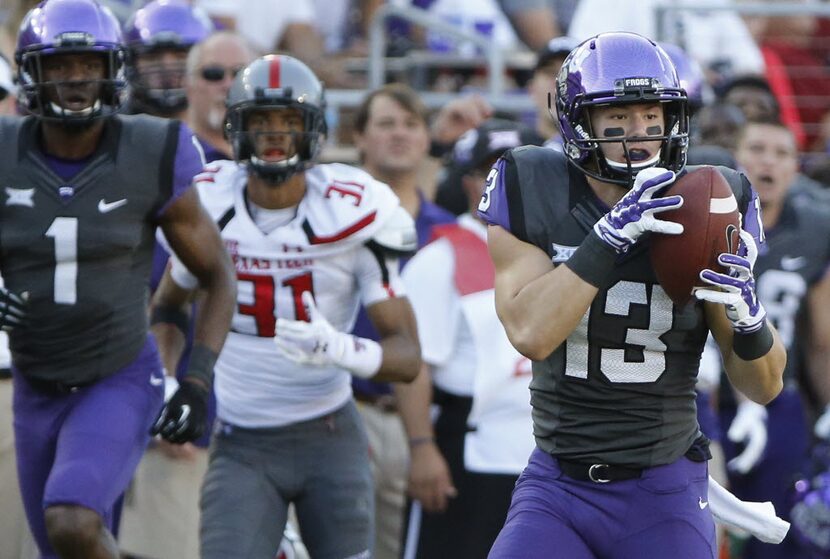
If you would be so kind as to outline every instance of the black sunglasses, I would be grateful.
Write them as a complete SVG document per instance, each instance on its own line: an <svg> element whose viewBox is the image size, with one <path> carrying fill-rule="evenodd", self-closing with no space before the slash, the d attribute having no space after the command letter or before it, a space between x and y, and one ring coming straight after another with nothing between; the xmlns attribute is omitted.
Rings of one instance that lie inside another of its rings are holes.
<svg viewBox="0 0 830 559"><path fill-rule="evenodd" d="M200 69L200 74L203 79L207 81L214 82L222 81L227 73L229 73L233 79L242 69L241 67L233 68L225 68L221 66L206 66Z"/></svg>

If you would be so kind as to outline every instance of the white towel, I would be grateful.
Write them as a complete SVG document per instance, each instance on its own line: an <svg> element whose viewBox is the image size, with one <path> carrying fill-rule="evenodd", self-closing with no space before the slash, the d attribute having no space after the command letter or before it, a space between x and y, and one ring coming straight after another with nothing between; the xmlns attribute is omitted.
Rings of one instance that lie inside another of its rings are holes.
<svg viewBox="0 0 830 559"><path fill-rule="evenodd" d="M708 484L710 508L716 522L727 527L744 530L764 542L778 544L783 540L789 530L790 524L777 516L772 502L746 502L739 499L709 476Z"/></svg>

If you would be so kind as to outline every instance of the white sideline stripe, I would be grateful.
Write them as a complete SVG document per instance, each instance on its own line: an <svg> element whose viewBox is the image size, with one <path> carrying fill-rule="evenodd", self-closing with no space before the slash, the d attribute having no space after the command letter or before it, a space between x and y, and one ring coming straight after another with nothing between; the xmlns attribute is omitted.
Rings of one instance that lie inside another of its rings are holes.
<svg viewBox="0 0 830 559"><path fill-rule="evenodd" d="M710 198L710 213L721 214L726 214L738 210L737 202L733 194L726 198Z"/></svg>

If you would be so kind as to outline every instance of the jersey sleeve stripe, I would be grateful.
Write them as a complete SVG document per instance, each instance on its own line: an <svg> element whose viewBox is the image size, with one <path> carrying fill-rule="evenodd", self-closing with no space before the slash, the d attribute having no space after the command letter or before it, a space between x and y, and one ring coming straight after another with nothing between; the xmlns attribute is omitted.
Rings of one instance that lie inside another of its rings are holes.
<svg viewBox="0 0 830 559"><path fill-rule="evenodd" d="M359 221L335 234L328 236L318 237L314 232L307 218L303 224L303 229L306 234L309 241L312 245L331 243L339 241L348 237L373 223L376 217L376 211L373 211Z"/></svg>

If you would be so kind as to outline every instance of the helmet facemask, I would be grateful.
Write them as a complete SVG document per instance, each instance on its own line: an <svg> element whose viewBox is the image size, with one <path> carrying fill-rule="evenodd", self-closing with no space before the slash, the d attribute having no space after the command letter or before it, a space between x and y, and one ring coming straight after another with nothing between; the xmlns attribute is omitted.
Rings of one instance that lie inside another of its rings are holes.
<svg viewBox="0 0 830 559"><path fill-rule="evenodd" d="M84 127L98 119L109 117L121 109L124 86L123 71L124 51L119 45L104 50L93 48L61 49L40 50L19 54L18 59L21 88L26 98L29 111L43 120L60 122L68 126ZM87 53L98 55L103 59L104 75L100 78L80 80L60 80L46 81L43 62L51 56L78 55ZM77 96L87 96L91 94L93 98L92 102L86 107L74 109L68 107Z"/></svg>
<svg viewBox="0 0 830 559"><path fill-rule="evenodd" d="M133 99L141 110L163 116L172 116L184 110L187 106L187 99L184 84L186 69L186 58L189 47L157 45L152 47L132 48L130 54L130 63L127 70L127 74Z"/></svg>
<svg viewBox="0 0 830 559"><path fill-rule="evenodd" d="M300 103L271 103L266 101L260 103L254 102L242 104L229 109L226 122L226 134L233 148L235 160L246 164L251 171L271 185L278 186L294 175L304 171L312 166L322 145L325 130L322 111L312 106L304 106ZM298 130L264 130L258 131L250 130L249 124L252 116L263 110L293 110L298 112L302 121L302 128Z"/></svg>
<svg viewBox="0 0 830 559"><path fill-rule="evenodd" d="M659 166L679 172L686 164L686 147L688 143L688 116L685 111L685 104L661 100L660 105L663 109L663 122L654 125L654 130L648 127L644 136L626 136L623 128L606 130L601 134L595 131L591 118L592 111L612 104L583 104L582 118L576 121L576 131L579 137L565 145L566 151L576 166L587 175L602 181L630 187L639 172L650 167ZM611 158L605 153L611 144L620 144L622 148L622 162ZM650 143L648 154L639 153L643 151L632 144Z"/></svg>

